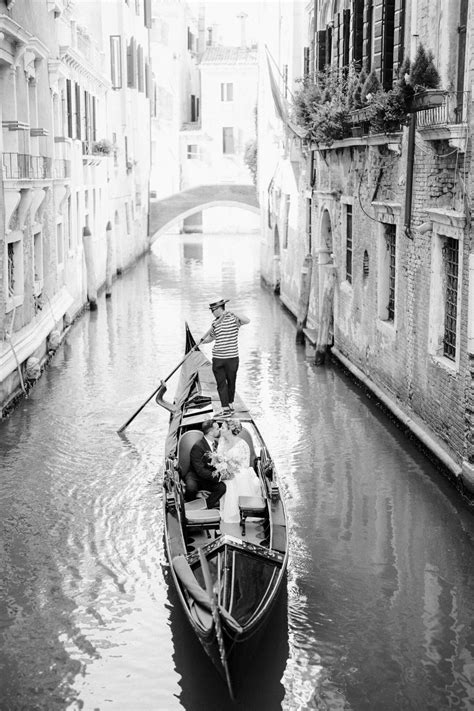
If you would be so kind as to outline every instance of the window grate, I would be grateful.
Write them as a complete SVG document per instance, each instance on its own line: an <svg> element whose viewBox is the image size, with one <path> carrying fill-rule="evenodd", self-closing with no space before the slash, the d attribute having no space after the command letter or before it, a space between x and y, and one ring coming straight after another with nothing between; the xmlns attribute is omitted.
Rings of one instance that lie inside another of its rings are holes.
<svg viewBox="0 0 474 711"><path fill-rule="evenodd" d="M8 273L8 291L10 296L15 293L15 276L14 243L8 243L8 265L7 269Z"/></svg>
<svg viewBox="0 0 474 711"><path fill-rule="evenodd" d="M446 280L445 301L445 316L443 346L443 355L454 361L456 357L457 306L458 292L459 258L459 249L458 240L451 238L446 238L443 250L444 256Z"/></svg>
<svg viewBox="0 0 474 711"><path fill-rule="evenodd" d="M352 229L352 205L347 204L346 207L346 278L349 283L352 283L352 272L353 252Z"/></svg>
<svg viewBox="0 0 474 711"><path fill-rule="evenodd" d="M395 311L395 292L396 270L396 226L391 224L386 224L385 229L385 234L387 245L387 249L389 253L389 263L388 286L388 302L387 309L389 321L394 321Z"/></svg>

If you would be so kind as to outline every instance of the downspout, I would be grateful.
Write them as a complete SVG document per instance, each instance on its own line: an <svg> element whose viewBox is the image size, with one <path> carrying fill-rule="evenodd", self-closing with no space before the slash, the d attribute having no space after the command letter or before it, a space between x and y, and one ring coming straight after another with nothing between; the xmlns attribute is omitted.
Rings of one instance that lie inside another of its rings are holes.
<svg viewBox="0 0 474 711"><path fill-rule="evenodd" d="M405 213L404 230L405 234L409 239L413 239L411 231L412 205L413 182L414 164L415 141L416 121L416 113L413 111L410 115L410 120L408 132L407 159L406 189L405 200Z"/></svg>

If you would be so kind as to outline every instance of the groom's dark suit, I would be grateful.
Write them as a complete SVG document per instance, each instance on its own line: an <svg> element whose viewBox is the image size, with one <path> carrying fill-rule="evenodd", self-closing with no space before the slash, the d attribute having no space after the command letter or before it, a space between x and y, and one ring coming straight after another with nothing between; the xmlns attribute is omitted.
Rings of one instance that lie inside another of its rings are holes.
<svg viewBox="0 0 474 711"><path fill-rule="evenodd" d="M207 500L207 508L214 508L221 497L225 494L226 486L223 482L219 482L217 478L213 476L215 469L209 460L212 449L205 437L203 435L202 439L197 441L191 449L190 456L190 468L185 477L186 490L184 498L188 501L195 499L196 495L199 490L206 490L211 492Z"/></svg>

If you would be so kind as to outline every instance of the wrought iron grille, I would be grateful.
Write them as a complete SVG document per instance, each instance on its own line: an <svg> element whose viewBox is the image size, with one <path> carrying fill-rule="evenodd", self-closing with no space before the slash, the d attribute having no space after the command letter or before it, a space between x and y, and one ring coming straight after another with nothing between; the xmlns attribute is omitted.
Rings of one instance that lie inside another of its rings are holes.
<svg viewBox="0 0 474 711"><path fill-rule="evenodd" d="M443 250L446 279L445 304L445 316L443 346L443 355L452 360L455 360L456 354L457 309L458 287L459 261L459 245L458 240L451 238L446 238Z"/></svg>
<svg viewBox="0 0 474 711"><path fill-rule="evenodd" d="M353 251L352 228L352 205L347 204L346 207L346 278L349 283L352 283L352 273Z"/></svg>
<svg viewBox="0 0 474 711"><path fill-rule="evenodd" d="M385 235L389 257L388 282L388 290L387 319L390 321L394 321L395 311L395 293L396 271L396 226L391 224L385 224Z"/></svg>

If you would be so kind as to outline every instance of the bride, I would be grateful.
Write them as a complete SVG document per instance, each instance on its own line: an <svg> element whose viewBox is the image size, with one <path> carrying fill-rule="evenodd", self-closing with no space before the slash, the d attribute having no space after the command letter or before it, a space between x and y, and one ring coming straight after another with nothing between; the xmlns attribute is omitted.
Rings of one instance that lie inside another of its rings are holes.
<svg viewBox="0 0 474 711"><path fill-rule="evenodd" d="M261 496L260 482L254 470L250 465L250 450L247 442L237 435L243 430L240 421L236 419L230 419L222 423L218 449L218 454L224 457L228 465L229 472L235 475L230 479L226 479L226 494L221 498L220 509L222 522L235 523L240 521L238 501L239 496Z"/></svg>

